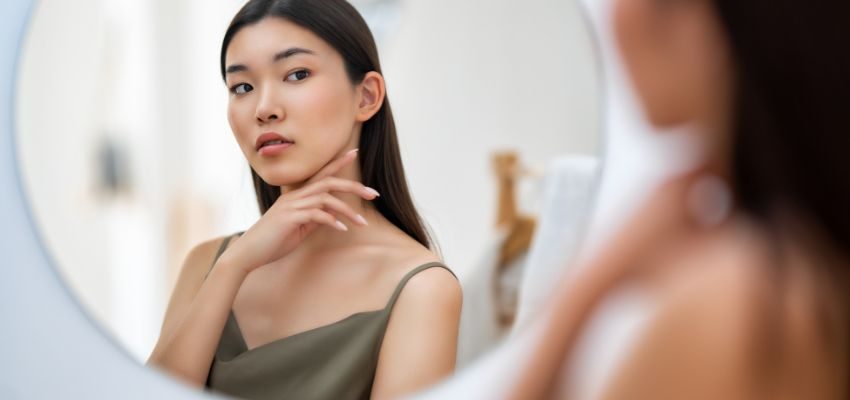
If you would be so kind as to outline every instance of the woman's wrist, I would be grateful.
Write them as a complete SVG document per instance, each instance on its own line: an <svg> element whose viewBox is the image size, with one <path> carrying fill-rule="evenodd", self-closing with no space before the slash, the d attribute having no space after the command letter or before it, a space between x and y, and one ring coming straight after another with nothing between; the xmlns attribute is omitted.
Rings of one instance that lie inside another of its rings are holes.
<svg viewBox="0 0 850 400"><path fill-rule="evenodd" d="M220 256L213 267L211 274L217 271L240 283L243 281L248 274L249 270L250 269L240 263L225 253Z"/></svg>

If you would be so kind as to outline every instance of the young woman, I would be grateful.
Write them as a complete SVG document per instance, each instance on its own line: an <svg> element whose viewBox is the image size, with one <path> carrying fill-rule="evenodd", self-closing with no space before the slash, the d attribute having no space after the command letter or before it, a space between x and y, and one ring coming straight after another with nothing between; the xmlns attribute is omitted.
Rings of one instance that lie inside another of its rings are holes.
<svg viewBox="0 0 850 400"><path fill-rule="evenodd" d="M461 298L460 284L430 249L430 241L408 193L391 112L373 38L361 16L344 0L251 0L238 12L225 34L221 52L221 71L229 91L228 117L234 135L251 167L262 217L243 234L212 240L197 246L188 255L170 301L159 340L149 361L190 383L243 398L356 399L397 397L421 389L453 372Z"/></svg>
<svg viewBox="0 0 850 400"><path fill-rule="evenodd" d="M540 398L553 393L555 378L597 303L628 285L643 288L655 305L652 318L603 388L603 399L836 399L848 397L848 361L850 357L850 307L848 273L850 265L850 156L850 120L845 109L850 102L850 5L843 1L742 0L616 0L615 28L621 54L649 120L658 127L692 124L702 141L703 165L662 186L638 215L600 256L579 275L565 282L545 320L546 329L512 393L513 398Z"/></svg>

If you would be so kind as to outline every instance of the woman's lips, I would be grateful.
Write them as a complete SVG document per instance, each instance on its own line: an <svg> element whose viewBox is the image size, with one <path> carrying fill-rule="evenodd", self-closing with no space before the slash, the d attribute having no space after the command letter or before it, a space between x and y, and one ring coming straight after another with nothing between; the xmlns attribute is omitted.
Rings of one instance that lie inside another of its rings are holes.
<svg viewBox="0 0 850 400"><path fill-rule="evenodd" d="M283 142L275 144L267 144L262 146L258 151L259 155L264 156L274 156L280 154L288 148L295 144L291 142Z"/></svg>
<svg viewBox="0 0 850 400"><path fill-rule="evenodd" d="M295 143L293 141L275 132L266 132L259 136L256 141L256 149L260 155L267 156L271 156L279 154Z"/></svg>

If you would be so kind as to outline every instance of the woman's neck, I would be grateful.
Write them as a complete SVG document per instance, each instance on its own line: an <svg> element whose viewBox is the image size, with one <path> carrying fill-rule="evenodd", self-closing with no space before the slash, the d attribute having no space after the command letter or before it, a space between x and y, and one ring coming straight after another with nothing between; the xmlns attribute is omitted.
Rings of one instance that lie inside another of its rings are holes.
<svg viewBox="0 0 850 400"><path fill-rule="evenodd" d="M332 192L331 194L341 200L357 214L362 215L369 224L365 226L361 225L343 215L333 214L339 221L346 225L349 231L341 231L330 226L322 225L317 228L300 243L299 248L310 253L328 251L351 246L357 243L363 243L365 238L371 237L390 222L376 209L372 203L355 194L339 192ZM362 181L358 163L356 161L337 172L332 177L360 182ZM284 193L304 187L304 183L284 187L282 192Z"/></svg>
<svg viewBox="0 0 850 400"><path fill-rule="evenodd" d="M389 223L372 204L353 194L336 194L336 196L351 208L354 212L363 216L369 224L365 226L361 225L342 215L335 215L339 221L346 225L349 231L341 231L332 227L324 225L320 226L304 239L299 247L303 250L312 253L329 251L352 246L360 243L364 243L367 238L374 236L385 224Z"/></svg>

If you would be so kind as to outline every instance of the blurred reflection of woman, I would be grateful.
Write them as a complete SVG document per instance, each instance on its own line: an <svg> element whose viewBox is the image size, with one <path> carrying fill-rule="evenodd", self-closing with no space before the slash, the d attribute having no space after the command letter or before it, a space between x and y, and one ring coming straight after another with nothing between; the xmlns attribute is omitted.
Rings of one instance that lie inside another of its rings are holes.
<svg viewBox="0 0 850 400"><path fill-rule="evenodd" d="M343 399L396 397L430 385L453 371L461 300L460 286L451 272L439 262L409 194L399 153L396 132L373 37L360 15L345 0L251 0L238 12L225 33L221 54L221 71L229 91L228 118L236 139L251 167L262 217L244 233L200 243L188 255L170 301L159 340L148 361L190 383L243 398Z"/></svg>
<svg viewBox="0 0 850 400"><path fill-rule="evenodd" d="M845 108L850 102L850 27L847 1L616 0L615 26L620 52L649 120L658 128L690 123L698 133L704 156L702 166L661 186L639 213L583 271L562 284L545 319L546 328L512 392L513 398L540 398L555 393L557 375L597 303L629 285L645 288L654 304L652 317L601 391L605 399L847 399L850 350L848 270L850 266L850 156L850 121Z"/></svg>

